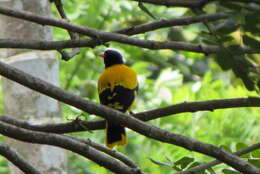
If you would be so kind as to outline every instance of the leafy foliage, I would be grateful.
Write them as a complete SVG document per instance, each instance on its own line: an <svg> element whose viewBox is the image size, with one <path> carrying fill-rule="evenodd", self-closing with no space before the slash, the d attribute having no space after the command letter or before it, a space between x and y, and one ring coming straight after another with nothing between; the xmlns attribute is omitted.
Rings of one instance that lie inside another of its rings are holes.
<svg viewBox="0 0 260 174"><path fill-rule="evenodd" d="M244 19L242 14L253 15L251 11L246 10L239 14L235 11L242 8L241 4L236 6L223 4L217 5L213 4L205 7L205 12L232 11L229 19L211 24L219 27L211 34L204 24L195 24L188 27L165 29L138 35L137 38L152 39L160 41L173 40L189 41L197 44L204 39L211 43L224 47L215 56L211 56L188 52L167 50L153 51L116 43L109 43L110 47L121 51L130 66L138 73L140 88L139 94L134 108L135 112L143 111L186 101L194 101L249 96L257 93L246 91L242 84L230 71L222 72L221 68L235 72L235 76L240 77L251 91L255 88L258 77L253 78L251 69L252 61L260 63L257 54L252 57L241 53L240 49L236 45L240 44L244 30L250 34L258 34L250 29ZM259 141L259 116L259 111L249 108L230 110L219 110L211 112L185 113L150 121L150 123L164 129L178 133L206 142L217 145L225 145L229 148L240 142L251 144ZM208 157L164 144L148 139L128 130L129 140L127 147L117 149L136 161L146 173L168 173L174 170L179 171L209 161ZM64 2L73 22L86 26L109 31L114 31L126 27L149 22L152 20L146 13L139 9L137 3L126 1L112 1L102 0L100 9L93 5L95 0L89 0L87 4L78 2L71 7L69 2ZM98 103L96 84L99 74L104 70L102 60L95 58L96 54L104 50L105 46L100 46L93 49L82 49L80 54L69 62L61 62L61 69L62 85L66 86L68 79L72 79L68 89ZM178 8L169 8L145 4L146 8L157 18L179 17L195 13L186 9ZM94 171L100 173L107 173L94 164L73 155L69 162L73 167L72 171L79 173ZM104 134L102 131L76 133L77 136L88 137L98 142L102 143L104 139ZM65 119L81 113L73 108L64 105L64 115ZM209 169L200 173L218 173L226 167L224 164L220 167ZM96 117L87 115L85 119L92 120L98 119ZM58 29L55 33L55 37L60 38L61 33ZM246 40L245 45L251 45ZM226 173L230 169L225 169ZM78 62L80 66L76 66ZM72 74L76 69L76 73Z"/></svg>
<svg viewBox="0 0 260 174"><path fill-rule="evenodd" d="M109 43L110 47L120 50L124 56L128 65L132 67L138 74L140 89L138 97L134 107L135 112L143 111L187 101L196 101L257 95L256 91L260 88L260 74L259 70L260 56L244 54L238 45L243 44L254 51L259 51L259 9L258 5L250 3L229 3L221 1L208 4L201 13L210 13L228 11L231 16L227 19L208 24L209 28L204 24L197 24L180 27L174 27L141 34L134 37L162 41L184 41L206 45L215 45L223 47L214 55L204 55L196 53L170 50L153 51L116 43ZM219 146L223 145L231 151L240 150L260 140L260 111L252 108L235 109L217 110L213 112L184 113L150 121L149 123L164 129ZM66 12L73 23L107 31L115 31L125 27L151 22L151 17L141 10L136 2L130 1L104 0L73 0L64 2ZM129 141L126 147L117 149L136 161L139 166L147 173L167 173L184 170L211 160L209 157L148 139L132 131L128 131ZM107 47L99 46L94 49L82 48L80 54L68 62L61 61L60 77L62 87L98 103L96 84L98 78L104 67L101 59L96 58L96 54L101 52ZM73 154L69 154L69 172L78 174L93 173L108 173L107 171L91 162ZM146 8L157 18L171 18L192 15L196 15L194 11L182 8L170 8L145 4ZM87 120L95 120L99 118L84 113L72 107L63 105L63 112L64 120L75 118L78 114L83 114ZM103 131L74 133L74 135L90 138L96 142L103 143L104 139ZM229 169L225 165L221 165L200 173L229 173L236 172ZM253 164L259 163L260 151L256 150L244 156ZM69 39L68 34L63 30L54 27L54 36L56 40ZM0 158L0 173L8 173L6 161ZM249 91L244 88L243 83L246 87Z"/></svg>

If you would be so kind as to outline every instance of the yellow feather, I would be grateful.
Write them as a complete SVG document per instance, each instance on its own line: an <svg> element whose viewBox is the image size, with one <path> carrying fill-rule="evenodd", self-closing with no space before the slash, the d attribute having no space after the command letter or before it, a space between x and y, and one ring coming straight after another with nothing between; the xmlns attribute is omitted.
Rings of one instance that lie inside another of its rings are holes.
<svg viewBox="0 0 260 174"><path fill-rule="evenodd" d="M105 90L105 89L110 88L111 91L113 91L115 86L117 85L121 85L126 88L131 89L133 89L137 87L137 78L136 74L132 69L125 65L121 64L117 64L110 67L106 68L102 75L100 77L98 81L98 92L100 93Z"/></svg>
<svg viewBox="0 0 260 174"><path fill-rule="evenodd" d="M112 149L113 147L117 145L120 146L124 146L127 142L127 136L122 134L121 135L122 139L121 140L110 144L106 142L106 146Z"/></svg>

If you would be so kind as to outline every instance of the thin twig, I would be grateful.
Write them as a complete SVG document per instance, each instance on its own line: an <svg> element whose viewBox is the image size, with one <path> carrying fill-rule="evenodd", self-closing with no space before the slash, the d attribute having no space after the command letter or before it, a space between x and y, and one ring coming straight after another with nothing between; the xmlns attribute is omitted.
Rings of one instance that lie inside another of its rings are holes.
<svg viewBox="0 0 260 174"><path fill-rule="evenodd" d="M153 4L156 5L163 5L169 7L179 7L196 8L201 8L209 2L209 0L132 0L135 1L140 2Z"/></svg>
<svg viewBox="0 0 260 174"><path fill-rule="evenodd" d="M135 1L140 2L153 4L156 5L161 5L169 7L180 7L195 8L200 9L202 8L209 3L218 1L220 0L132 0ZM231 1L234 2L240 2L247 3L252 2L260 4L260 0L230 0L228 1L224 1L224 3L227 2Z"/></svg>
<svg viewBox="0 0 260 174"><path fill-rule="evenodd" d="M67 61L69 60L76 55L80 53L80 49L78 48L74 48L72 51L68 52L67 52L63 50L58 50L62 56L62 59ZM57 9L62 19L63 19L68 22L70 22L63 8L63 4L62 4L61 0L52 0L52 2L54 2ZM77 40L79 39L79 35L76 33L72 32L69 30L67 30L69 34L71 39L73 40Z"/></svg>
<svg viewBox="0 0 260 174"><path fill-rule="evenodd" d="M137 166L134 161L133 161L129 158L123 154L119 152L108 148L103 145L96 143L95 142L90 140L89 138L87 139L82 139L75 137L71 136L67 136L69 137L76 140L84 143L87 144L92 147L109 155L119 160L127 165L132 168L136 168L134 169L139 170Z"/></svg>
<svg viewBox="0 0 260 174"><path fill-rule="evenodd" d="M143 11L149 16L153 19L156 20L157 18L146 8L142 2L139 2L138 5L139 8Z"/></svg>
<svg viewBox="0 0 260 174"><path fill-rule="evenodd" d="M124 34L129 35L134 35L147 32L152 31L163 28L177 26L181 26L186 25L203 22L205 21L212 22L218 20L227 18L229 15L226 13L217 13L213 14L208 14L196 16L193 17L193 16L177 18L163 19L149 23L145 24L138 25L130 27L129 27L116 31L116 33Z"/></svg>

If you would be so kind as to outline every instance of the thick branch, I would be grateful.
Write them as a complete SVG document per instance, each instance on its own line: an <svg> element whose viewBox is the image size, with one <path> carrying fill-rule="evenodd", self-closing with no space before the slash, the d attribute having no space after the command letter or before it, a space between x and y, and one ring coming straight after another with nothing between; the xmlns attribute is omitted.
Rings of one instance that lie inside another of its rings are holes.
<svg viewBox="0 0 260 174"><path fill-rule="evenodd" d="M85 123L83 127L79 126L83 123L78 124L75 120L75 122L64 124L65 123L59 124L43 124L39 125L35 124L31 124L27 121L23 120L19 120L14 118L10 116L0 115L0 121L22 128L34 131L37 131L49 133L60 133L69 132L65 129L70 129L68 125L74 125L74 127L79 127L82 129L84 129L85 125ZM86 144L92 147L109 155L117 159L118 159L127 165L132 168L138 168L134 161L133 161L124 155L119 152L112 150L100 144L94 142L89 139L84 140L75 137L69 136L69 137Z"/></svg>
<svg viewBox="0 0 260 174"><path fill-rule="evenodd" d="M10 39L0 39L0 48L15 48L26 49L47 50L52 50L69 48L86 47L91 47L96 44L96 40L76 40L54 41L44 41L32 40ZM154 50L163 49L182 50L208 54L217 52L220 48L216 46L211 46L203 47L200 45L187 44L182 42L176 42L172 41L160 42L149 40L144 40L132 38L122 35L117 34L119 40L117 41L119 42L136 46L150 49ZM245 49L245 52L253 53L249 50ZM110 39L103 41L106 42ZM114 40L113 37L112 40Z"/></svg>
<svg viewBox="0 0 260 174"><path fill-rule="evenodd" d="M0 74L7 78L8 78L41 93L63 102L91 114L94 114L101 117L123 125L141 134L154 139L167 143L172 144L183 147L187 149L205 154L213 157L221 161L222 161L243 173L250 173L254 174L260 171L259 169L237 157L229 153L224 150L209 144L203 143L186 137L181 135L169 132L153 126L147 124L133 117L127 115L118 111L105 106L101 105L95 103L81 98L60 88L55 86L40 79L32 76L24 72L4 63L0 62Z"/></svg>
<svg viewBox="0 0 260 174"><path fill-rule="evenodd" d="M260 107L260 98L256 97L251 97L247 98L239 98L229 99L215 100L196 102L186 102L170 106L160 108L134 114L133 116L143 121L147 121L176 114L187 112L208 111L212 111L216 109L236 108L247 107ZM81 131L105 129L105 120L93 121L80 121L80 125L76 120L72 122L66 123L47 124L43 124L39 125L31 124L25 121L15 119L7 116L1 115L0 120L1 121L15 125L24 128L32 130L48 132L59 133L68 133Z"/></svg>
<svg viewBox="0 0 260 174"><path fill-rule="evenodd" d="M197 166L191 168L182 172L176 173L179 174L186 174L197 173L203 170L207 169L216 165L221 164L221 162L217 160L216 160L206 163L201 164ZM256 143L258 144L255 144L249 147L234 153L236 155L240 156L244 154L246 154L253 151L257 149L260 149L260 143Z"/></svg>
<svg viewBox="0 0 260 174"><path fill-rule="evenodd" d="M79 142L70 138L61 135L50 133L46 133L34 131L27 130L22 128L20 128L4 123L0 122L0 133L6 136L22 141L33 143L35 143L51 145L63 148L79 154L112 171L117 173L121 173L132 174L136 173L135 170L134 170L110 157L105 155L84 143Z"/></svg>
<svg viewBox="0 0 260 174"><path fill-rule="evenodd" d="M10 147L4 144L0 143L0 155L4 156L7 160L11 162L22 171L25 173L36 174L40 174L42 173L35 168L25 159L16 152L10 148Z"/></svg>

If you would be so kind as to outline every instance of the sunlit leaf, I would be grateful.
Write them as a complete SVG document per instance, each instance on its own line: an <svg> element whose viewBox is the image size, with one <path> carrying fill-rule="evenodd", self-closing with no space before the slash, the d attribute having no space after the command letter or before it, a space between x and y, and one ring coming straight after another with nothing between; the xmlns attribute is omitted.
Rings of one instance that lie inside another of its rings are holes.
<svg viewBox="0 0 260 174"><path fill-rule="evenodd" d="M248 162L257 167L258 168L260 168L260 158L256 159L248 159Z"/></svg>
<svg viewBox="0 0 260 174"><path fill-rule="evenodd" d="M232 152L231 148L229 146L225 145L222 145L219 147L227 151L228 152Z"/></svg>
<svg viewBox="0 0 260 174"><path fill-rule="evenodd" d="M248 147L249 146L244 143L239 142L239 143L236 144L236 151L242 150ZM250 153L248 153L241 156L243 158L249 158L250 157Z"/></svg>
<svg viewBox="0 0 260 174"><path fill-rule="evenodd" d="M260 149L257 149L251 152L252 156L252 157L256 158L260 158Z"/></svg>
<svg viewBox="0 0 260 174"><path fill-rule="evenodd" d="M207 171L211 174L216 174L216 173L212 168L208 168Z"/></svg>
<svg viewBox="0 0 260 174"><path fill-rule="evenodd" d="M233 170L228 169L224 169L221 171L225 174L240 174L240 173Z"/></svg>

